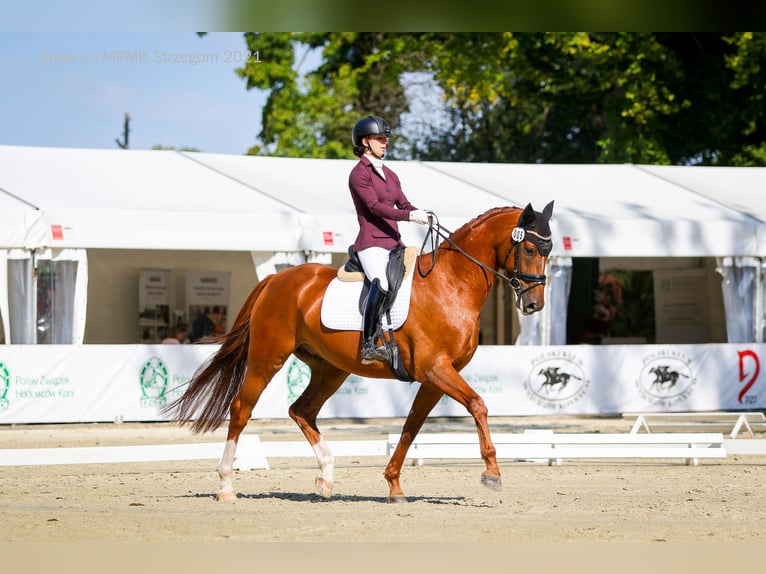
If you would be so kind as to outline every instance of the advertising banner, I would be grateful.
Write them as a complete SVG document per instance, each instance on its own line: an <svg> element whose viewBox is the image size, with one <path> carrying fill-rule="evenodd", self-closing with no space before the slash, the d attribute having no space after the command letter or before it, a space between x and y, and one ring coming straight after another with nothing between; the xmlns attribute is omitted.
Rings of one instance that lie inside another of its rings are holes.
<svg viewBox="0 0 766 574"><path fill-rule="evenodd" d="M171 272L167 270L140 270L139 275L139 313L140 343L158 343L166 336L169 324L170 315L169 310L170 296L169 298Z"/></svg>
<svg viewBox="0 0 766 574"><path fill-rule="evenodd" d="M766 385L760 364L766 357L766 344L709 344L697 345L531 346L481 346L461 374L485 401L491 416L576 414L597 415L643 412L738 410L758 410L766 408ZM182 393L195 371L218 349L218 345L0 345L0 423L59 423L169 420L162 408ZM319 413L320 418L406 417L420 384L387 379L371 379L350 375ZM292 355L264 392L253 412L253 418L286 419L288 406L304 391L311 377L311 369ZM432 416L469 416L465 407L444 396L432 412Z"/></svg>

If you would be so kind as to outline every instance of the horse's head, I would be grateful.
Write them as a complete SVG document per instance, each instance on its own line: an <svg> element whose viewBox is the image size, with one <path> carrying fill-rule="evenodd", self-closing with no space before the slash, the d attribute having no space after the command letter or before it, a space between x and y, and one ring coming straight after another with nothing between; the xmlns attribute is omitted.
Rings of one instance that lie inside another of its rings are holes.
<svg viewBox="0 0 766 574"><path fill-rule="evenodd" d="M530 203L523 209L511 234L511 245L506 255L503 266L509 275L509 283L516 293L516 304L525 316L543 309L544 303L544 287L546 282L545 269L548 256L552 248L551 232L549 223L553 210L554 201L552 201L540 212L535 211ZM508 259L513 251L513 266L511 270Z"/></svg>

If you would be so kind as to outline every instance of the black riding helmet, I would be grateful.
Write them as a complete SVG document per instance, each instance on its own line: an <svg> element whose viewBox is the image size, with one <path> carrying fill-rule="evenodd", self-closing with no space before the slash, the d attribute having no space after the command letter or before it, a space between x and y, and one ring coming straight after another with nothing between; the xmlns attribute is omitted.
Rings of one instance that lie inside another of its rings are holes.
<svg viewBox="0 0 766 574"><path fill-rule="evenodd" d="M352 142L354 146L364 147L361 139L370 135L384 135L391 138L392 134L389 124L383 118L376 116L367 116L356 123L352 131Z"/></svg>

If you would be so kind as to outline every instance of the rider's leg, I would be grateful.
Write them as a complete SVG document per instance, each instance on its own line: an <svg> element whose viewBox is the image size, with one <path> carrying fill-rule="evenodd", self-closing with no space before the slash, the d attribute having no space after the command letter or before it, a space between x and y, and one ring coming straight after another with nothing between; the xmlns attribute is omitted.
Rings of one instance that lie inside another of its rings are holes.
<svg viewBox="0 0 766 574"><path fill-rule="evenodd" d="M370 364L376 361L386 361L388 357L385 347L376 345L376 340L379 329L382 309L388 294L388 283L386 275L386 270L389 254L388 250L382 248L374 247L358 251L358 256L366 275L372 281L363 316L363 333L361 355L363 364Z"/></svg>
<svg viewBox="0 0 766 574"><path fill-rule="evenodd" d="M370 364L376 361L386 361L388 357L385 347L376 345L376 341L378 334L380 325L381 311L388 293L380 289L378 279L373 280L368 296L363 318L363 339L361 352L362 364Z"/></svg>

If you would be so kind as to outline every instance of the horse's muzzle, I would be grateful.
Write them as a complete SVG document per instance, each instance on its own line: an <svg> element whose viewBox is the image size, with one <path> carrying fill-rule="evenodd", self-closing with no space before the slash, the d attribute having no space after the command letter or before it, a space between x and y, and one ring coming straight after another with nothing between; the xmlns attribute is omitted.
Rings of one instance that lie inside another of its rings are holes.
<svg viewBox="0 0 766 574"><path fill-rule="evenodd" d="M521 308L523 315L530 315L542 309L543 305L537 303L539 302L533 300L525 304Z"/></svg>

